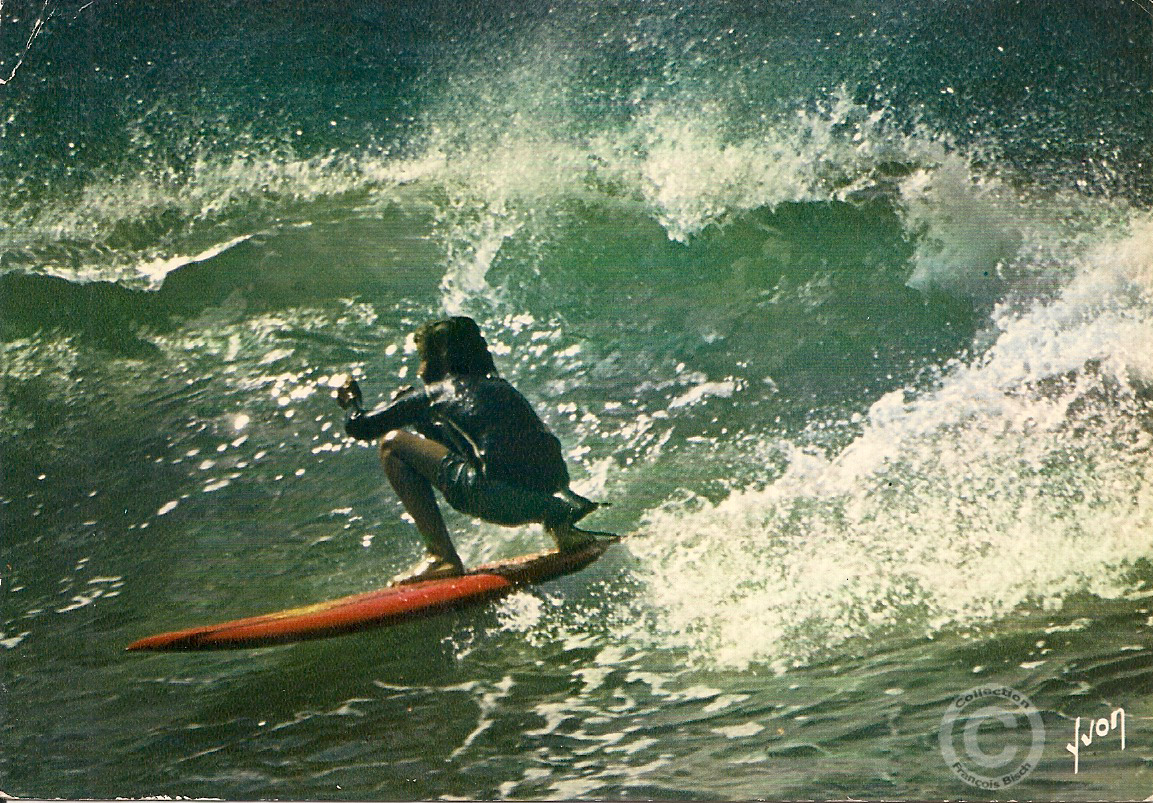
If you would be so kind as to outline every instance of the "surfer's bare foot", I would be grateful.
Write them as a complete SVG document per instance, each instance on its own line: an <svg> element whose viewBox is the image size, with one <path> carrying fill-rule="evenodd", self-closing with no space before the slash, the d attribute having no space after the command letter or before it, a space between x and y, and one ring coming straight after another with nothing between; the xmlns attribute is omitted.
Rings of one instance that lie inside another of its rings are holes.
<svg viewBox="0 0 1153 803"><path fill-rule="evenodd" d="M576 551L591 545L597 541L597 534L589 531L582 530L570 524L551 526L546 525L546 531L554 540L559 551L564 552Z"/></svg>
<svg viewBox="0 0 1153 803"><path fill-rule="evenodd" d="M395 576L392 580L393 585L416 583L429 580L444 579L463 575L463 566L446 559L430 555L411 569Z"/></svg>
<svg viewBox="0 0 1153 803"><path fill-rule="evenodd" d="M551 507L543 522L546 531L556 543L559 551L564 552L576 551L592 545L601 536L615 537L610 534L583 530L575 526L577 522L602 505L577 494L570 489L566 488L554 493Z"/></svg>

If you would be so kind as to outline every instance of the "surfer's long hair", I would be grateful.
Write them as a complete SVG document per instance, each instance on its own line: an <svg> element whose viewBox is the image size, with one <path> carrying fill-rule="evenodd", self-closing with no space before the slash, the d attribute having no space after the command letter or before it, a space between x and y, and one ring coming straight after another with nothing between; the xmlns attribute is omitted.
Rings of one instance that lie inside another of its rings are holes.
<svg viewBox="0 0 1153 803"><path fill-rule="evenodd" d="M450 375L480 377L498 375L491 353L479 327L473 319L462 316L425 323L414 332L414 340L423 365L421 377L424 382L436 382Z"/></svg>

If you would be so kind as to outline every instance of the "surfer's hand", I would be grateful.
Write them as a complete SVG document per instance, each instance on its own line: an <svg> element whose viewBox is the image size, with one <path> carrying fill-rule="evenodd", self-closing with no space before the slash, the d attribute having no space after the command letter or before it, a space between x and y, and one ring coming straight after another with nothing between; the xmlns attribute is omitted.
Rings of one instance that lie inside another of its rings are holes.
<svg viewBox="0 0 1153 803"><path fill-rule="evenodd" d="M338 404L342 409L346 409L350 406L360 407L362 398L361 391L358 384L355 379L349 378L344 384L337 389L336 398Z"/></svg>

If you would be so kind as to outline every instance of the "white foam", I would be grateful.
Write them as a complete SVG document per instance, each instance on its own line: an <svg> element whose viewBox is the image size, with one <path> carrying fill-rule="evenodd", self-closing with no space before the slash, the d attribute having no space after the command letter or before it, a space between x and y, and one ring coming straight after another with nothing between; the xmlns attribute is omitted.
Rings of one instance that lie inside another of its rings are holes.
<svg viewBox="0 0 1153 803"><path fill-rule="evenodd" d="M794 116L739 124L726 109L712 103L694 103L688 114L683 103L648 101L627 125L603 130L563 126L554 98L565 96L564 75L550 69L550 86L541 86L538 64L534 81L501 86L502 100L495 106L471 87L432 105L404 159L377 152L302 157L284 146L249 144L231 154L195 156L179 174L159 169L93 179L77 198L15 212L1 225L8 265L78 280L110 279L154 288L177 268L214 257L263 231L307 223L307 205L356 193L360 206L349 214L396 205L433 213L431 236L443 249L443 268L442 303L448 312L462 312L477 299L498 300L487 276L510 240L547 239L550 215L590 202L608 214L643 215L660 222L671 240L683 242L752 210L793 202L842 200L880 191L903 205L909 230L922 236L917 281L945 280L979 242L988 245L980 264L1010 257L1024 235L1006 221L1006 190L993 179L978 183L966 155L922 126L909 131L893 123L886 111L855 104L843 87L817 106L799 108ZM106 240L119 224L157 220L170 221L152 241L139 246L111 245ZM899 185L884 172L893 163L917 169ZM962 222L951 229L944 221L956 218Z"/></svg>
<svg viewBox="0 0 1153 803"><path fill-rule="evenodd" d="M448 197L437 209L435 234L446 250L442 301L448 312L460 313L476 300L500 301L487 276L505 246L515 238L531 241L547 239L549 215L592 201L608 214L645 215L659 222L671 240L685 243L712 225L723 224L747 212L788 202L843 200L881 191L900 201L900 188L884 171L893 163L921 168L925 186L919 197L908 181L909 227L923 227L933 204L973 175L967 159L950 143L919 126L909 133L893 123L885 110L870 109L853 102L843 87L816 107L799 109L792 119L765 119L758 127L735 122L726 110L712 103L694 103L689 114L680 102L648 102L628 125L577 137L546 112L556 112L548 98L542 100L539 116L523 113L543 91L535 81L533 88L503 86L500 108L516 110L511 119L495 125L493 107L462 94L447 99L428 114L425 156L411 162L423 164L417 182ZM969 220L969 234L998 216L995 210L984 220ZM395 180L399 166L388 174Z"/></svg>
<svg viewBox="0 0 1153 803"><path fill-rule="evenodd" d="M15 649L30 633L30 631L26 631L14 636L8 637L6 633L0 632L0 645L7 649Z"/></svg>
<svg viewBox="0 0 1153 803"><path fill-rule="evenodd" d="M96 175L74 196L29 207L12 209L0 225L7 267L81 281L117 281L130 286L157 289L168 274L187 265L208 260L268 229L309 223L300 219L302 204L359 191L371 191L382 206L390 202L384 195L437 166L424 157L413 161L391 159L376 153L358 155L332 154L304 158L279 145L241 147L223 156L206 153L193 157L181 172L150 166L151 143L140 142L142 169L130 175ZM109 241L124 224L145 223L158 231L149 241L135 245ZM220 232L232 232L220 241Z"/></svg>
<svg viewBox="0 0 1153 803"><path fill-rule="evenodd" d="M517 632L524 632L532 629L540 623L542 617L543 603L539 597L527 592L519 592L503 599L498 605L496 611L502 627L507 630Z"/></svg>
<svg viewBox="0 0 1153 803"><path fill-rule="evenodd" d="M177 269L211 259L250 239L255 235L250 233L238 236L190 256L176 256L164 258L158 258L136 266L136 272L147 279L150 287L154 288L158 287L166 276Z"/></svg>
<svg viewBox="0 0 1153 803"><path fill-rule="evenodd" d="M952 364L935 390L894 391L874 404L858 437L834 459L796 448L782 477L766 489L740 489L718 503L672 503L650 514L643 537L628 541L642 568L649 603L662 624L662 637L687 647L702 661L740 667L759 661L781 670L852 639L897 631L931 634L1003 618L1021 610L1059 610L1070 595L1086 592L1110 599L1135 594L1130 568L1153 550L1153 454L1140 417L1148 414L1149 348L1153 338L1153 221L1137 215L1128 229L1069 259L1075 276L1057 298L1014 311L1007 307L997 311L998 336L984 355Z"/></svg>
<svg viewBox="0 0 1153 803"><path fill-rule="evenodd" d="M730 739L737 739L746 738L757 735L764 730L764 726L754 721L750 721L740 725L735 725L716 728L711 728L712 732L716 733Z"/></svg>
<svg viewBox="0 0 1153 803"><path fill-rule="evenodd" d="M730 398L737 389L737 383L732 380L710 382L702 382L674 399L668 405L668 410L694 405L710 396L721 398Z"/></svg>

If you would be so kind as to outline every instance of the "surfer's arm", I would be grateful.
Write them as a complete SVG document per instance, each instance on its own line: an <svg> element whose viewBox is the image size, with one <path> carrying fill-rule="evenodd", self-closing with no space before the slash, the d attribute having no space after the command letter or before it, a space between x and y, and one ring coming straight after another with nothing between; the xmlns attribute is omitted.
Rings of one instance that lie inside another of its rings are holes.
<svg viewBox="0 0 1153 803"><path fill-rule="evenodd" d="M392 430L414 425L422 421L428 406L428 398L426 392L408 388L401 392L388 404L367 414L353 405L345 421L345 430L347 434L361 440L373 440Z"/></svg>

